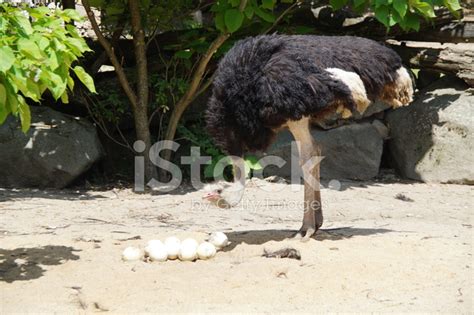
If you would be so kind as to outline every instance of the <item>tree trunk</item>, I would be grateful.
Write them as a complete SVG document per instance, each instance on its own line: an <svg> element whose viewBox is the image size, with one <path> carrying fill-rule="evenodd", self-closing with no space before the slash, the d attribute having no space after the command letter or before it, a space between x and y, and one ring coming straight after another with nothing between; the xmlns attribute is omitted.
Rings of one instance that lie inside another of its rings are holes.
<svg viewBox="0 0 474 315"><path fill-rule="evenodd" d="M100 30L96 21L88 0L82 0L85 9L92 27L101 45L102 45L115 69L119 81L130 102L131 107L133 112L137 138L145 143L146 148L143 154L145 161L145 182L154 177L155 170L148 155L151 144L151 138L148 123L147 113L148 95L148 82L146 64L146 53L143 29L141 28L141 24L139 8L139 3L136 1L129 1L132 18L132 27L134 31L134 44L137 63L137 69L138 79L137 83L138 89L137 95L133 90L117 57L111 45L103 35Z"/></svg>
<svg viewBox="0 0 474 315"><path fill-rule="evenodd" d="M137 103L134 109L134 116L137 139L145 142L146 148L144 152L145 162L145 180L148 181L154 177L155 173L155 168L152 163L150 157L149 152L151 145L151 139L148 121L148 100L149 94L148 77L146 51L146 47L144 31L141 24L140 6L139 1L129 0L129 5L131 16L131 22L133 34L135 56L137 64Z"/></svg>
<svg viewBox="0 0 474 315"><path fill-rule="evenodd" d="M425 42L403 41L388 40L387 42L402 58L405 63L415 68L440 72L444 73L453 74L464 80L469 86L474 86L474 43L443 44L435 42Z"/></svg>
<svg viewBox="0 0 474 315"><path fill-rule="evenodd" d="M75 9L75 0L61 0L63 9Z"/></svg>

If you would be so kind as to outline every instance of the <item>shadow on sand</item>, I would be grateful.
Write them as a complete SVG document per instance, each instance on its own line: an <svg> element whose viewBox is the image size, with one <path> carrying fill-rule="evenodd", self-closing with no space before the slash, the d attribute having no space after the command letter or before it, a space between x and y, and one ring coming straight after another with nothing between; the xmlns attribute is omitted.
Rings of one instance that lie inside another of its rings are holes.
<svg viewBox="0 0 474 315"><path fill-rule="evenodd" d="M12 201L25 199L38 198L46 199L69 200L86 200L103 199L108 198L102 195L98 194L92 194L87 190L57 189L45 189L23 188L19 189L3 188L0 187L0 202L7 201Z"/></svg>
<svg viewBox="0 0 474 315"><path fill-rule="evenodd" d="M80 257L72 252L79 251L72 248L73 247L59 246L44 246L46 247L28 248L19 248L11 250L0 249L0 282L4 282L11 283L15 281L22 281L40 278L46 270L40 265L59 265L64 263L69 260L78 260Z"/></svg>
<svg viewBox="0 0 474 315"><path fill-rule="evenodd" d="M293 237L296 232L295 230L251 230L249 231L236 231L227 233L227 235L231 244L223 249L223 251L231 251L238 245L243 242L252 245L260 245L270 241L281 241ZM397 232L393 230L380 228L356 228L349 226L345 227L324 229L320 229L313 238L318 241L333 240L340 240L350 238L354 236L365 236L386 233Z"/></svg>

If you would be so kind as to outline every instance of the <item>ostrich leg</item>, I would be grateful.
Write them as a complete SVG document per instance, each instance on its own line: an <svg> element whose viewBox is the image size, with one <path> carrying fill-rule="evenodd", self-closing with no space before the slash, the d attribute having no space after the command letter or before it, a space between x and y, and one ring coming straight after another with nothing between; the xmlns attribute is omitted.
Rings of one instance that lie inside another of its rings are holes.
<svg viewBox="0 0 474 315"><path fill-rule="evenodd" d="M291 121L287 122L288 127L297 142L301 166L303 171L304 183L304 213L302 226L295 236L297 238L302 238L302 241L308 241L311 237L321 226L323 222L323 218L320 189L320 159L321 151L310 132L310 124L308 118L304 118L298 121Z"/></svg>

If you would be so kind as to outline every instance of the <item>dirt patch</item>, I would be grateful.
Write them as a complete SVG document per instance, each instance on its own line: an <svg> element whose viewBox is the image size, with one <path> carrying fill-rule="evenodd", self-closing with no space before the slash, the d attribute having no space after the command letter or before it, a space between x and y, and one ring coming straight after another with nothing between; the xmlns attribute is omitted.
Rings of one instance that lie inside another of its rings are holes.
<svg viewBox="0 0 474 315"><path fill-rule="evenodd" d="M306 243L288 239L299 226L302 216L301 204L303 193L301 186L255 180L248 186L243 205L232 209L219 209L201 203L201 191L170 195L137 195L128 190L88 191L70 191L0 190L0 309L2 313L23 312L153 312L388 312L450 312L472 313L472 258L474 190L471 186L360 182L344 182L341 191L326 189L322 191L325 223L314 239ZM125 263L121 261L121 251L128 246L144 246L147 240L175 235L181 238L191 236L201 241L211 231L224 231L232 243L210 261L150 263L141 262ZM269 258L262 256L265 252L274 252L286 248L295 249L302 259Z"/></svg>

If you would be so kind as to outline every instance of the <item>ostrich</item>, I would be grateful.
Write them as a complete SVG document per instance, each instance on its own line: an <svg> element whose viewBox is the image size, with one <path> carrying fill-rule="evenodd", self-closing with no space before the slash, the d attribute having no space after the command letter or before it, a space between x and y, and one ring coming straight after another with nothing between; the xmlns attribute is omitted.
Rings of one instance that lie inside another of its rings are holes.
<svg viewBox="0 0 474 315"><path fill-rule="evenodd" d="M320 228L323 222L319 184L320 169L318 163L311 162L313 157L321 156L321 148L310 132L310 121L320 119L334 111L345 118L350 117L353 109L363 113L371 102L381 100L395 108L409 104L413 95L413 85L410 74L402 65L400 57L392 50L372 40L349 36L313 36L263 35L238 41L219 63L213 85L213 92L206 111L206 121L209 132L215 143L231 156L234 166L234 182L226 187L211 191L204 198L221 205L236 206L244 194L245 180L242 156L245 151L258 151L267 148L279 129L288 128L296 140L304 178L304 213L302 226L295 236L307 240Z"/></svg>

